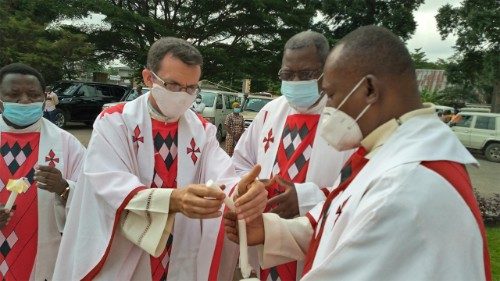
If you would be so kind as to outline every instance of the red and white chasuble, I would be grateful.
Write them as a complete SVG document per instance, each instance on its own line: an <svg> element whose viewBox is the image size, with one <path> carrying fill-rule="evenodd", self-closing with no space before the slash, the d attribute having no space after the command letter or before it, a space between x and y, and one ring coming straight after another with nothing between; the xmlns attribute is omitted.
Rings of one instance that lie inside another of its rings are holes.
<svg viewBox="0 0 500 281"><path fill-rule="evenodd" d="M326 97L317 106L306 113L300 113L291 108L283 96L268 103L259 113L240 139L235 149L232 159L237 172L241 176L250 171L255 164L262 164L262 170L259 177L263 179L270 178L275 175L280 175L285 179L295 183L299 206L299 215L304 215L320 202L324 201L331 188L335 186L336 180L344 163L352 153L352 151L338 152L330 146L321 138L317 129L321 118L320 114L326 104ZM268 270L262 271L260 276L262 280L288 280L293 280L300 278L303 266L301 262L297 265L294 262ZM252 267L258 268L257 250L250 248ZM269 189L269 199L282 192L277 184Z"/></svg>
<svg viewBox="0 0 500 281"><path fill-rule="evenodd" d="M2 241L0 248L0 275L3 280L29 280L37 252L38 220L37 187L33 182L34 168L38 160L38 153L40 132L20 134L5 133L1 132L0 152L2 157L0 160L0 176L2 183L7 183L9 179L17 179L23 177L27 177L31 185L27 192L19 196L15 203L16 207L15 214L8 225L1 230L0 237ZM0 192L0 202L7 202L10 193L7 189L3 188Z"/></svg>
<svg viewBox="0 0 500 281"><path fill-rule="evenodd" d="M406 280L410 275L412 280L492 280L486 238L478 207L473 195L471 184L464 165L477 163L449 129L435 115L433 106L401 117L399 122L392 120L382 126L392 133L374 152L367 155L361 150L354 154L342 171L342 183L331 193L323 204L318 204L307 216L288 220L281 219L273 214L264 214L264 225L266 235L261 263L264 269L294 259L306 260L302 280Z"/></svg>
<svg viewBox="0 0 500 281"><path fill-rule="evenodd" d="M153 130L152 134L154 143L155 157L154 176L151 188L177 188L177 165L178 143L177 138L178 122L169 123L165 124L162 122L152 119L152 126ZM165 249L159 257L151 256L151 266L152 280L155 281L166 280L168 274L169 258L171 253L173 237L170 233Z"/></svg>
<svg viewBox="0 0 500 281"><path fill-rule="evenodd" d="M66 211L62 202L52 193L39 189L33 179L35 172L34 168L37 164L53 166L59 169L68 182L72 193L79 175L84 156L85 150L81 144L70 134L62 130L43 118L34 124L24 129L15 129L7 125L0 115L0 202L5 204L11 193L4 187L10 179L28 178L31 185L27 192L17 196L15 203L14 215L11 220L0 232L0 279L5 280L51 280L61 236L65 222Z"/></svg>
<svg viewBox="0 0 500 281"><path fill-rule="evenodd" d="M221 218L202 220L188 218L181 213L168 214L171 189L185 187L190 184L204 183L210 179L226 186L225 192L229 194L238 181L230 159L220 147L216 138L216 128L189 110L175 123L164 123L151 118L148 102L149 93L128 103L109 108L100 115L94 124L94 129L84 167L84 174L74 195L54 275L55 280L218 280L227 280L231 278L235 268L237 257L237 246L225 237Z"/></svg>

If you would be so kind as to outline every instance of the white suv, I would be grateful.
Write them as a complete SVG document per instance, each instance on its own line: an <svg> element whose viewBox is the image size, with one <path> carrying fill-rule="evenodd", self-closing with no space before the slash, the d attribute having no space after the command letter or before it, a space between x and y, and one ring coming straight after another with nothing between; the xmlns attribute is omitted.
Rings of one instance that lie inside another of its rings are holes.
<svg viewBox="0 0 500 281"><path fill-rule="evenodd" d="M500 114L492 113L470 112L460 112L461 119L455 124L451 124L452 129L465 147L472 149L477 149L482 151L487 159L494 162L500 162Z"/></svg>

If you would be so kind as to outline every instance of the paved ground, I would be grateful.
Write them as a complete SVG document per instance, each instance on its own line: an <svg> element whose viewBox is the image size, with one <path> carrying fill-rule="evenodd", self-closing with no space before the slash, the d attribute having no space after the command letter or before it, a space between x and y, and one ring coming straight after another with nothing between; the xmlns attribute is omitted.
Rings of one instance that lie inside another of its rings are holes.
<svg viewBox="0 0 500 281"><path fill-rule="evenodd" d="M475 188L482 194L487 197L492 195L494 193L500 193L500 163L495 163L487 161L483 156L476 153L474 155L478 160L480 164L480 168L472 167L474 166L467 167L471 176L472 181ZM74 123L68 126L67 130L74 135L75 135L86 147L89 141L91 133L91 128L87 126Z"/></svg>

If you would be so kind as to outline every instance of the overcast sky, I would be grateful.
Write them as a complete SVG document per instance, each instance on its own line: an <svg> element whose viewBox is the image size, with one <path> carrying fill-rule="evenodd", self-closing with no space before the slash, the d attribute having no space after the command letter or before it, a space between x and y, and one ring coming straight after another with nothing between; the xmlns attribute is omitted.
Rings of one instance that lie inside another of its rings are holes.
<svg viewBox="0 0 500 281"><path fill-rule="evenodd" d="M424 4L414 13L414 17L417 23L417 28L412 38L407 43L409 50L412 51L416 48L421 48L426 53L427 57L430 61L435 61L439 58L445 59L454 54L453 46L457 37L450 35L444 40L442 40L437 29L437 25L435 17L440 7L448 3L454 6L460 6L460 0L426 0Z"/></svg>

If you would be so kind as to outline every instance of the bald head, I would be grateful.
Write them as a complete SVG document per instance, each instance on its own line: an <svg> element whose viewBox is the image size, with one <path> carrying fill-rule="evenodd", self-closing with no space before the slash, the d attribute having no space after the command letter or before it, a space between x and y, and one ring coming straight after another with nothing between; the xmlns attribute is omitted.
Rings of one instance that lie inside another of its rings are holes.
<svg viewBox="0 0 500 281"><path fill-rule="evenodd" d="M397 36L387 29L376 26L365 26L357 29L347 35L339 41L330 56L329 63L335 63L335 67L340 67L347 71L363 76L370 74L380 77L393 76L415 76L414 66L410 55L405 45Z"/></svg>
<svg viewBox="0 0 500 281"><path fill-rule="evenodd" d="M310 47L315 47L317 57L319 62L323 65L328 55L329 51L329 45L328 41L325 36L319 33L313 31L307 30L309 31L304 31L297 34L291 37L286 43L284 49L285 53L288 50L297 50L304 49Z"/></svg>
<svg viewBox="0 0 500 281"><path fill-rule="evenodd" d="M328 106L337 107L342 104L340 110L356 119L366 107L367 111L357 120L364 137L376 128L391 119L398 118L406 113L422 107L416 80L414 67L410 55L403 42L395 35L385 28L374 26L366 26L357 29L341 39L329 55L324 68L324 74L322 84L322 88L328 97Z"/></svg>

